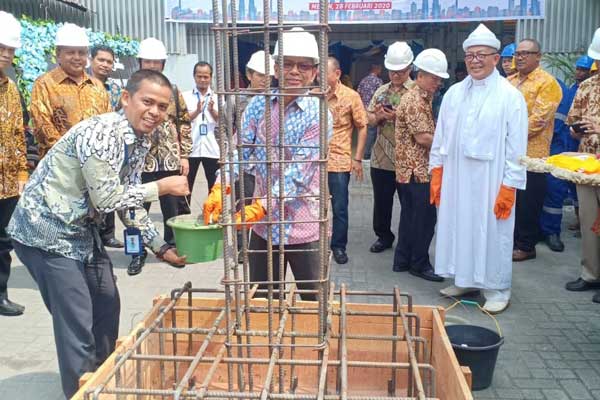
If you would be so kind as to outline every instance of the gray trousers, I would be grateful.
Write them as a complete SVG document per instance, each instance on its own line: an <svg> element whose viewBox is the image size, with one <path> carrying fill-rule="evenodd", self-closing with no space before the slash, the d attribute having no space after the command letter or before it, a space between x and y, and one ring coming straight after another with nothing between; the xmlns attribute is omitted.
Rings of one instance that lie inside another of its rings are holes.
<svg viewBox="0 0 600 400"><path fill-rule="evenodd" d="M113 272L113 266L102 244L97 244L93 256L85 263L51 253L13 241L14 248L19 258L27 268L38 286L44 302L52 317L54 334L63 391L67 398L71 398L77 391L79 378L86 372L95 371L114 350L119 328L120 299Z"/></svg>
<svg viewBox="0 0 600 400"><path fill-rule="evenodd" d="M287 269L287 264L289 263L297 284L298 289L303 290L319 290L319 283L302 283L302 281L319 279L319 251L310 251L319 249L319 245L318 241L307 243L284 246L284 264ZM250 253L249 258L250 280L253 282L268 281L267 252L261 252L259 253ZM252 250L267 250L267 241L255 233L251 231L249 249ZM272 246L273 254L273 281L279 281L279 245ZM301 293L301 300L316 301L318 298L318 294ZM259 285L259 289L268 289L268 285ZM254 297L266 297L265 293L259 293ZM274 291L278 290L278 285L273 286ZM293 252L285 253L286 250L296 250ZM274 298L278 298L277 294L274 294Z"/></svg>
<svg viewBox="0 0 600 400"><path fill-rule="evenodd" d="M598 215L598 211L600 206L600 188L586 185L577 185L577 192L579 203L579 215L582 240L582 269L581 278L588 282L600 282L600 236L596 235L591 229Z"/></svg>

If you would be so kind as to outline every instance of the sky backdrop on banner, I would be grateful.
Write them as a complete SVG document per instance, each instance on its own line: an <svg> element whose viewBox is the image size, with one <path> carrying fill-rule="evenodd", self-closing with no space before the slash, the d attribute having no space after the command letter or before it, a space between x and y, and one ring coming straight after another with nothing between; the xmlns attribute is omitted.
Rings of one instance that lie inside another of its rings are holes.
<svg viewBox="0 0 600 400"><path fill-rule="evenodd" d="M363 0L329 0L330 13L329 20L330 24L353 23L403 23L442 22L471 20L475 21L532 18L543 18L545 9L545 0ZM208 23L213 23L212 0L165 0L165 5L167 20ZM283 0L285 16L284 21L292 23L304 23L318 21L318 0ZM238 14L238 23L263 23L263 0L237 0ZM276 22L276 0L271 1L271 21Z"/></svg>

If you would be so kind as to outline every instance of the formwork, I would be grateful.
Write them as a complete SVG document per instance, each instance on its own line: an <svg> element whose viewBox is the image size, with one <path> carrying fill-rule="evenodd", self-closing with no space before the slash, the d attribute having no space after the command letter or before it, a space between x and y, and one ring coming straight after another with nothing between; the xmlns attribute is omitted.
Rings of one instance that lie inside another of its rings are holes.
<svg viewBox="0 0 600 400"><path fill-rule="evenodd" d="M318 303L295 300L292 286L282 309L274 311L271 331L267 299L252 299L243 310L228 309L224 299L205 297L219 294L218 290L192 288L190 283L166 296L156 298L152 309L127 337L120 339L116 350L97 371L82 378L80 390L72 399L206 399L351 400L391 400L414 399L467 400L472 398L468 382L469 372L458 365L444 328L444 310L437 307L413 305L411 297L397 289L389 293L350 291L343 285L337 290L330 286L325 339L320 341L318 329ZM354 296L378 296L388 304L364 304L351 302ZM238 310L249 314L249 324L233 325L227 330L227 320L234 321Z"/></svg>

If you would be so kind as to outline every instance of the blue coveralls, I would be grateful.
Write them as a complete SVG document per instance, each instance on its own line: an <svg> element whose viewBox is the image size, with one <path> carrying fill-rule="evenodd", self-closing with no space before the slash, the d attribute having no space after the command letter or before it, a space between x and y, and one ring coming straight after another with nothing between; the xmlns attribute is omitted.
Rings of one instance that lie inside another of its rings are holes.
<svg viewBox="0 0 600 400"><path fill-rule="evenodd" d="M555 178L552 174L547 174L547 187L540 221L541 231L545 237L554 234L560 234L561 228L562 213L564 201L567 197L573 198L576 205L577 199L575 187L573 183ZM560 80L557 80L562 90L563 96L555 115L555 120L554 131L550 149L550 155L553 155L569 151L577 151L580 142L571 137L569 127L565 122L575 96L578 87L577 82L569 88Z"/></svg>

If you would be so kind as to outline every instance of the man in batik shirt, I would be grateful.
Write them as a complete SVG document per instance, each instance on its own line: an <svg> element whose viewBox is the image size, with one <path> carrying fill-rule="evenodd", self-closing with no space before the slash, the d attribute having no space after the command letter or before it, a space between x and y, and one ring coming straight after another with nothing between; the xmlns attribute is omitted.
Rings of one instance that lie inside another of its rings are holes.
<svg viewBox="0 0 600 400"><path fill-rule="evenodd" d="M363 103L365 109L368 107L374 94L381 85L383 85L383 81L380 76L382 72L382 65L375 63L371 65L369 74L362 79L357 87L357 91ZM376 139L377 133L377 127L371 126L367 126L367 139L363 156L365 160L369 160L371 156L371 151Z"/></svg>

